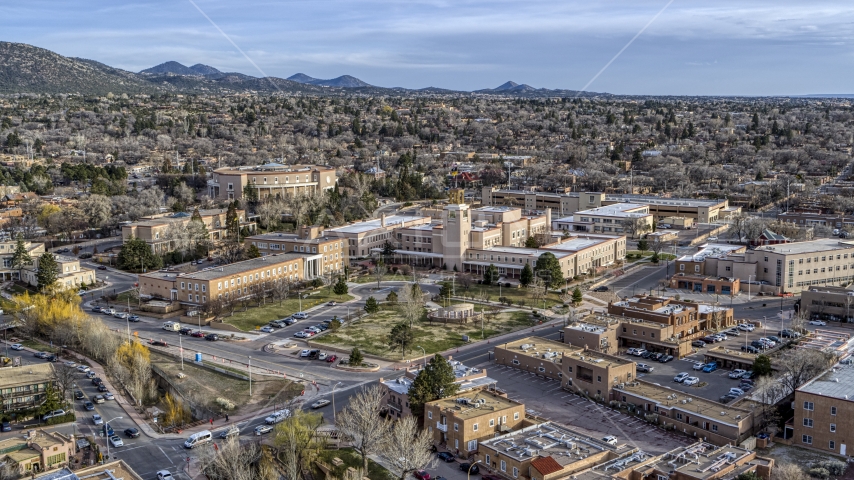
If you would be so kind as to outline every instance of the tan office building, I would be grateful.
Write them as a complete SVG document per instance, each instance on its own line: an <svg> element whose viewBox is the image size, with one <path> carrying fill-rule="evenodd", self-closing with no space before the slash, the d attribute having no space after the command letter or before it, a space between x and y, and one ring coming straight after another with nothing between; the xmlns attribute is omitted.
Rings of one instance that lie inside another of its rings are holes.
<svg viewBox="0 0 854 480"><path fill-rule="evenodd" d="M311 272L311 276L343 273L344 269L348 264L348 250L345 244L346 240L338 237L328 237L321 227L317 226L310 227L301 227L299 234L285 233L269 233L256 235L246 238L245 243L257 246L262 255L272 255L282 253L309 253L319 255L319 271Z"/></svg>
<svg viewBox="0 0 854 480"><path fill-rule="evenodd" d="M304 280L307 258L304 254L285 254L271 255L226 265L208 268L196 272L186 273L170 271L158 271L139 275L140 294L156 298L176 301L189 305L201 305L212 299L221 297L230 300L244 298L258 293L260 289L268 290L272 288L273 283L282 281L297 282Z"/></svg>
<svg viewBox="0 0 854 480"><path fill-rule="evenodd" d="M74 289L79 288L82 284L89 285L94 285L96 281L96 275L94 270L81 266L78 258L59 255L54 255L54 257L59 269L57 277L57 285L61 288L69 288ZM37 257L32 257L33 263L22 270L23 281L33 286L38 286L38 271L41 255Z"/></svg>
<svg viewBox="0 0 854 480"><path fill-rule="evenodd" d="M139 221L122 226L122 238L124 244L132 238L138 238L143 240L151 246L153 254L162 255L175 249L175 243L170 237L170 232L177 228L181 229L187 226L192 220L192 212L180 212L168 214L156 215L144 217ZM226 224L227 209L207 209L198 211L209 234L210 241L217 241L226 238L228 234L228 228ZM237 210L236 212L241 229L246 228L251 231L255 230L255 223L247 221L244 210Z"/></svg>
<svg viewBox="0 0 854 480"><path fill-rule="evenodd" d="M332 167L313 165L285 165L277 163L270 163L258 166L225 167L214 170L212 178L208 183L208 193L211 198L227 200L239 200L243 198L244 187L249 186L257 190L258 198L262 199L269 196L276 197L282 197L311 194L333 189L337 182L336 170Z"/></svg>
<svg viewBox="0 0 854 480"><path fill-rule="evenodd" d="M465 455L477 452L479 441L494 437L496 433L513 431L526 424L525 405L489 391L481 390L474 392L470 392L426 403L424 424L432 436L436 445L442 445L454 453L459 452Z"/></svg>
<svg viewBox="0 0 854 480"><path fill-rule="evenodd" d="M786 426L788 434L793 433L792 439L795 445L816 449L837 455L848 456L847 444L852 442L848 436L854 429L854 366L847 364L838 364L833 368L797 389L795 393L793 426Z"/></svg>

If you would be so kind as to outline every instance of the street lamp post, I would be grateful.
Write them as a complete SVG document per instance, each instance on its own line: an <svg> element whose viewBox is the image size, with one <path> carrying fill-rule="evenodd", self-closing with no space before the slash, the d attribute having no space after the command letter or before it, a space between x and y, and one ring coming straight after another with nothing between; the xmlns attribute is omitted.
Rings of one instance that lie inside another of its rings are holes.
<svg viewBox="0 0 854 480"><path fill-rule="evenodd" d="M250 397L252 396L252 392L251 373L251 356L249 356L248 359L248 368L249 388L249 393Z"/></svg>
<svg viewBox="0 0 854 480"><path fill-rule="evenodd" d="M424 365L426 369L427 363L427 361L426 352L423 347L419 345L419 346L415 347L421 349L424 355Z"/></svg>
<svg viewBox="0 0 854 480"><path fill-rule="evenodd" d="M467 479L470 479L471 471L473 467L479 463L482 463L482 460L477 460L476 462L472 463L467 472Z"/></svg>
<svg viewBox="0 0 854 480"><path fill-rule="evenodd" d="M124 418L120 416L114 418L107 422L105 422L104 430L108 453L107 454L107 459L109 459L110 455L110 440L108 432L109 432L109 423L115 420L119 419L123 419Z"/></svg>

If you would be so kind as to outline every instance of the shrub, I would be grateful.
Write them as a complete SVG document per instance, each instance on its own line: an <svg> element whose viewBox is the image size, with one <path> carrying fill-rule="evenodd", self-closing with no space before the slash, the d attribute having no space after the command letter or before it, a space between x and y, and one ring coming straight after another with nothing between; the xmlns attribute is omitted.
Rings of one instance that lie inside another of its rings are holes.
<svg viewBox="0 0 854 480"><path fill-rule="evenodd" d="M823 461L816 464L816 467L822 468L828 471L831 476L838 477L843 475L846 469L847 465L846 463L841 461L835 460L826 460L828 461Z"/></svg>
<svg viewBox="0 0 854 480"><path fill-rule="evenodd" d="M64 423L71 422L75 421L75 416L73 412L70 412L65 415L57 417L53 417L49 419L44 422L45 425L56 425Z"/></svg>
<svg viewBox="0 0 854 480"><path fill-rule="evenodd" d="M810 469L808 473L811 477L818 478L823 480L828 479L830 475L828 470L824 468L819 467L815 467Z"/></svg>
<svg viewBox="0 0 854 480"><path fill-rule="evenodd" d="M233 410L235 407L234 403L233 403L227 399L221 397L217 397L219 398L216 398L215 403L225 410Z"/></svg>

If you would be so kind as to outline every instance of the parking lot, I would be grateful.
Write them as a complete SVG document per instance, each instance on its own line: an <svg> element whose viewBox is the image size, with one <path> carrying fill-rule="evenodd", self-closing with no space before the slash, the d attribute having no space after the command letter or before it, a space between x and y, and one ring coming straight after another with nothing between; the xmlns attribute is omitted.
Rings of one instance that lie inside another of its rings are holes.
<svg viewBox="0 0 854 480"><path fill-rule="evenodd" d="M529 372L525 372L501 365L481 364L487 371L488 376L497 380L499 389L506 392L509 398L524 403L528 413L560 423L567 424L597 439L610 434L616 436L619 442L629 444L649 453L657 454L665 452L682 445L690 444L692 440L682 435L662 430L641 419L624 414L597 403L563 390L558 381L539 377Z"/></svg>

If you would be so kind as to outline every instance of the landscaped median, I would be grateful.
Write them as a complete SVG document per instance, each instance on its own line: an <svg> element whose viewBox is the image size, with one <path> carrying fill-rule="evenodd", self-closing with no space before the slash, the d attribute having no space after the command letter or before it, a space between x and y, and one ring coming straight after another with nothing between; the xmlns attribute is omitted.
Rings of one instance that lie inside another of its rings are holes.
<svg viewBox="0 0 854 480"><path fill-rule="evenodd" d="M275 301L259 306L251 306L244 311L235 311L233 315L222 318L222 322L232 325L243 331L252 331L264 326L274 320L282 319L300 311L300 305L303 311L316 306L330 301L345 302L355 298L349 294L339 295L328 293L324 289L309 294L301 301L297 298L289 298L281 302Z"/></svg>

